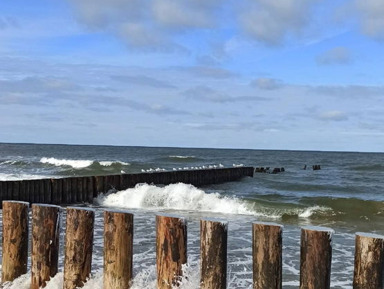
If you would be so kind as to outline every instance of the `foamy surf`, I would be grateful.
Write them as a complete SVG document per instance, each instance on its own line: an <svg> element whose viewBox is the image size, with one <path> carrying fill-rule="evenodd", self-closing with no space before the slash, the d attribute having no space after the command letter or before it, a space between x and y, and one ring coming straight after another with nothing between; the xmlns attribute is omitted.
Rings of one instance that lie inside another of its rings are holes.
<svg viewBox="0 0 384 289"><path fill-rule="evenodd" d="M230 197L222 196L218 193L207 193L200 189L188 184L179 183L170 185L163 187L158 187L153 185L143 184L138 184L133 188L117 192L117 193L106 195L100 195L97 199L97 203L106 207L132 208L137 209L162 210L172 210L195 211L231 214L258 215L251 207L253 207L246 202L235 197Z"/></svg>
<svg viewBox="0 0 384 289"><path fill-rule="evenodd" d="M41 158L40 162L45 164L49 164L57 166L68 166L78 169L84 168L89 166L92 165L93 161L89 160L74 160L64 159L48 158L45 157Z"/></svg>
<svg viewBox="0 0 384 289"><path fill-rule="evenodd" d="M115 164L119 164L125 166L131 165L129 163L118 161L103 161L97 162L90 160L80 160L62 159L50 158L44 157L42 158L41 158L40 162L44 164L48 164L53 165L58 167L63 166L71 167L75 169L81 169L86 168L96 163L100 164L102 166L107 167L112 166Z"/></svg>

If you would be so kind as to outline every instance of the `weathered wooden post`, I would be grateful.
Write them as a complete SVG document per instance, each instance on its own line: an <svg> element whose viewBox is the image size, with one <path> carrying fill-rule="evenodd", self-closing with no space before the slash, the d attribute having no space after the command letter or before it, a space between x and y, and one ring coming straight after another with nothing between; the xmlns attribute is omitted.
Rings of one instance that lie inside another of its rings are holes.
<svg viewBox="0 0 384 289"><path fill-rule="evenodd" d="M157 265L157 283L158 289L169 289L179 284L180 276L182 276L182 265L187 262L187 228L185 218L174 217L165 215L156 215L156 227L157 241L156 245Z"/></svg>
<svg viewBox="0 0 384 289"><path fill-rule="evenodd" d="M217 289L226 288L227 278L226 280L227 270L227 229L228 223L224 222L209 220L200 220L200 241L201 263L201 277L200 288L205 289L209 289L213 288Z"/></svg>
<svg viewBox="0 0 384 289"><path fill-rule="evenodd" d="M126 289L130 288L133 273L133 214L116 211L105 211L104 214L104 289Z"/></svg>
<svg viewBox="0 0 384 289"><path fill-rule="evenodd" d="M82 287L91 273L92 250L93 244L94 218L94 210L84 208L68 207L67 210L66 225L65 248L64 273L64 289L74 289L77 287Z"/></svg>
<svg viewBox="0 0 384 289"><path fill-rule="evenodd" d="M282 289L282 233L283 227L280 225L272 223L253 223L252 229L253 241L253 289Z"/></svg>
<svg viewBox="0 0 384 289"><path fill-rule="evenodd" d="M32 204L32 246L31 269L32 274L31 283L31 289L36 289L46 286L46 282L58 272L58 259L59 247L60 225L60 207L58 206L41 204Z"/></svg>
<svg viewBox="0 0 384 289"><path fill-rule="evenodd" d="M2 246L2 282L12 281L27 272L28 248L28 213L29 203L25 202L9 201L3 201L2 204L3 221Z"/></svg>
<svg viewBox="0 0 384 289"><path fill-rule="evenodd" d="M321 227L304 227L301 232L301 253L300 276L300 289L330 289L331 260L332 256L332 247L331 242L333 231L332 229Z"/></svg>
<svg viewBox="0 0 384 289"><path fill-rule="evenodd" d="M384 236L362 233L357 233L355 241L355 260L353 288L356 289L383 289L384 251Z"/></svg>

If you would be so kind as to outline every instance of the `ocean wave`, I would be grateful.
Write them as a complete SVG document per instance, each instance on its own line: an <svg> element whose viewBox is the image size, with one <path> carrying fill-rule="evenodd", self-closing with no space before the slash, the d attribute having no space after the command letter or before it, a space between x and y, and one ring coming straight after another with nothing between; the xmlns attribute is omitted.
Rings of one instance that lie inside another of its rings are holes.
<svg viewBox="0 0 384 289"><path fill-rule="evenodd" d="M384 165L382 164L368 164L370 165L365 165L355 166L351 167L352 170L359 171L366 171L368 172L373 171L377 171L381 172L384 171Z"/></svg>
<svg viewBox="0 0 384 289"><path fill-rule="evenodd" d="M52 176L35 175L31 174L12 174L0 173L0 181L10 181L25 180L38 179L51 178Z"/></svg>
<svg viewBox="0 0 384 289"><path fill-rule="evenodd" d="M99 205L107 207L113 207L137 209L160 210L174 210L198 212L208 212L224 214L245 215L255 216L264 219L283 219L287 217L310 218L317 214L330 211L330 208L322 206L316 206L284 208L269 207L235 197L224 196L217 193L207 193L191 185L182 183L168 185L164 187L158 187L153 185L143 184L139 184L135 187L112 194L100 195L96 201Z"/></svg>
<svg viewBox="0 0 384 289"><path fill-rule="evenodd" d="M102 195L98 197L97 201L100 205L108 207L135 208L157 210L180 210L209 212L231 214L258 215L253 211L248 203L235 197L228 197L222 196L218 193L206 193L202 190L190 185L180 183L178 184L173 184L163 187L158 187L153 185L143 184L139 184L134 188L121 191L114 194L106 195Z"/></svg>
<svg viewBox="0 0 384 289"><path fill-rule="evenodd" d="M53 165L59 167L70 167L76 169L82 169L90 167L94 165L99 165L103 167L111 167L116 165L121 166L129 166L130 164L125 162L117 161L103 161L97 162L99 161L85 160L80 160L60 159L43 157L40 161L41 163L46 164Z"/></svg>
<svg viewBox="0 0 384 289"><path fill-rule="evenodd" d="M57 159L52 157L50 158L45 157L41 158L40 162L44 164L48 164L56 166L68 166L77 169L79 169L87 167L93 164L93 161L89 160L77 160L61 159Z"/></svg>
<svg viewBox="0 0 384 289"><path fill-rule="evenodd" d="M183 155L170 155L169 158L176 159L193 159L197 158L195 156Z"/></svg>

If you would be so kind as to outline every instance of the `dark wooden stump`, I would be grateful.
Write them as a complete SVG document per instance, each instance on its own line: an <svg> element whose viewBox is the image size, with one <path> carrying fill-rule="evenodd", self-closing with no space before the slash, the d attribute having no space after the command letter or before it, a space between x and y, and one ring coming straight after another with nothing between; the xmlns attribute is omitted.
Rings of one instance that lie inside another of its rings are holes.
<svg viewBox="0 0 384 289"><path fill-rule="evenodd" d="M69 207L67 210L66 226L65 247L64 276L64 289L74 289L77 287L83 287L84 284L89 277L91 272L92 251L93 243L94 219L94 210L81 208Z"/></svg>
<svg viewBox="0 0 384 289"><path fill-rule="evenodd" d="M25 202L9 201L3 201L2 204L3 221L2 246L2 282L12 281L27 272L28 248L28 213L29 203Z"/></svg>
<svg viewBox="0 0 384 289"><path fill-rule="evenodd" d="M157 241L156 245L157 265L157 284L159 289L171 289L173 286L177 286L182 275L182 265L187 262L187 229L185 219L181 218L163 215L163 216L158 215L156 218L156 225Z"/></svg>
<svg viewBox="0 0 384 289"><path fill-rule="evenodd" d="M31 269L32 273L31 284L31 289L36 289L46 286L46 282L50 280L50 278L56 275L58 271L59 235L60 237L60 207L52 205L34 204L32 206L32 248Z"/></svg>
<svg viewBox="0 0 384 289"><path fill-rule="evenodd" d="M253 252L253 289L282 289L282 231L283 227L281 225L270 223L253 223L253 247L252 245Z"/></svg>
<svg viewBox="0 0 384 289"><path fill-rule="evenodd" d="M382 289L383 287L384 254L384 236L369 234L361 233L357 233L355 243L355 261L354 274L353 289Z"/></svg>
<svg viewBox="0 0 384 289"><path fill-rule="evenodd" d="M125 289L130 288L132 279L133 261L133 214L121 212L105 211L104 214L104 289Z"/></svg>
<svg viewBox="0 0 384 289"><path fill-rule="evenodd" d="M200 220L200 238L201 266L201 280L200 284L202 289L208 289L212 288L219 289L225 289L227 281L226 277L227 273L227 222L221 222L209 220Z"/></svg>
<svg viewBox="0 0 384 289"><path fill-rule="evenodd" d="M301 253L300 276L300 289L330 289L331 260L332 256L332 249L331 242L333 231L332 229L319 227L308 227L302 228L301 235Z"/></svg>

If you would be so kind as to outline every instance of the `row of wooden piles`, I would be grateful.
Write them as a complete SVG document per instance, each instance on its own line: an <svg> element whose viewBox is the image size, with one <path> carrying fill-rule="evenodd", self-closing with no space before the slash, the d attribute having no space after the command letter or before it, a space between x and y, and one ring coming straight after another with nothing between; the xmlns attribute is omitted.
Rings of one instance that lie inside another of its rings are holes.
<svg viewBox="0 0 384 289"><path fill-rule="evenodd" d="M35 203L56 204L54 205L81 203L85 202L92 203L93 199L100 193L105 193L111 190L121 190L131 188L140 183L157 184L161 184L166 185L180 182L200 186L238 180L238 179L248 176L253 177L253 167L240 167L238 168L229 168L198 170L175 171L133 174L125 174L101 176L76 177L28 180L6 181L0 181L0 205L2 200L14 200Z"/></svg>
<svg viewBox="0 0 384 289"><path fill-rule="evenodd" d="M104 211L104 289L125 289L131 287L133 267L133 236L134 216L130 213L118 211ZM52 205L32 204L32 213L31 289L45 287L47 282L58 272L58 261L61 207ZM66 219L64 274L63 289L72 289L83 286L91 272L94 220L94 210L85 208L68 207ZM157 288L168 289L179 285L182 274L182 265L187 262L187 224L183 218L166 215L157 215L156 223ZM2 282L12 281L23 274L27 273L28 249L28 216L29 204L24 202L3 201L3 233ZM253 289L282 289L282 225L267 223L254 223L252 228L253 232ZM301 232L300 289L330 289L332 249L332 229L317 227L305 227ZM227 288L227 222L202 219L200 223L200 246L201 256L200 271L201 275L200 288L209 289ZM353 284L353 289L376 289L383 288L384 245L383 237L366 234L356 234L355 265Z"/></svg>

